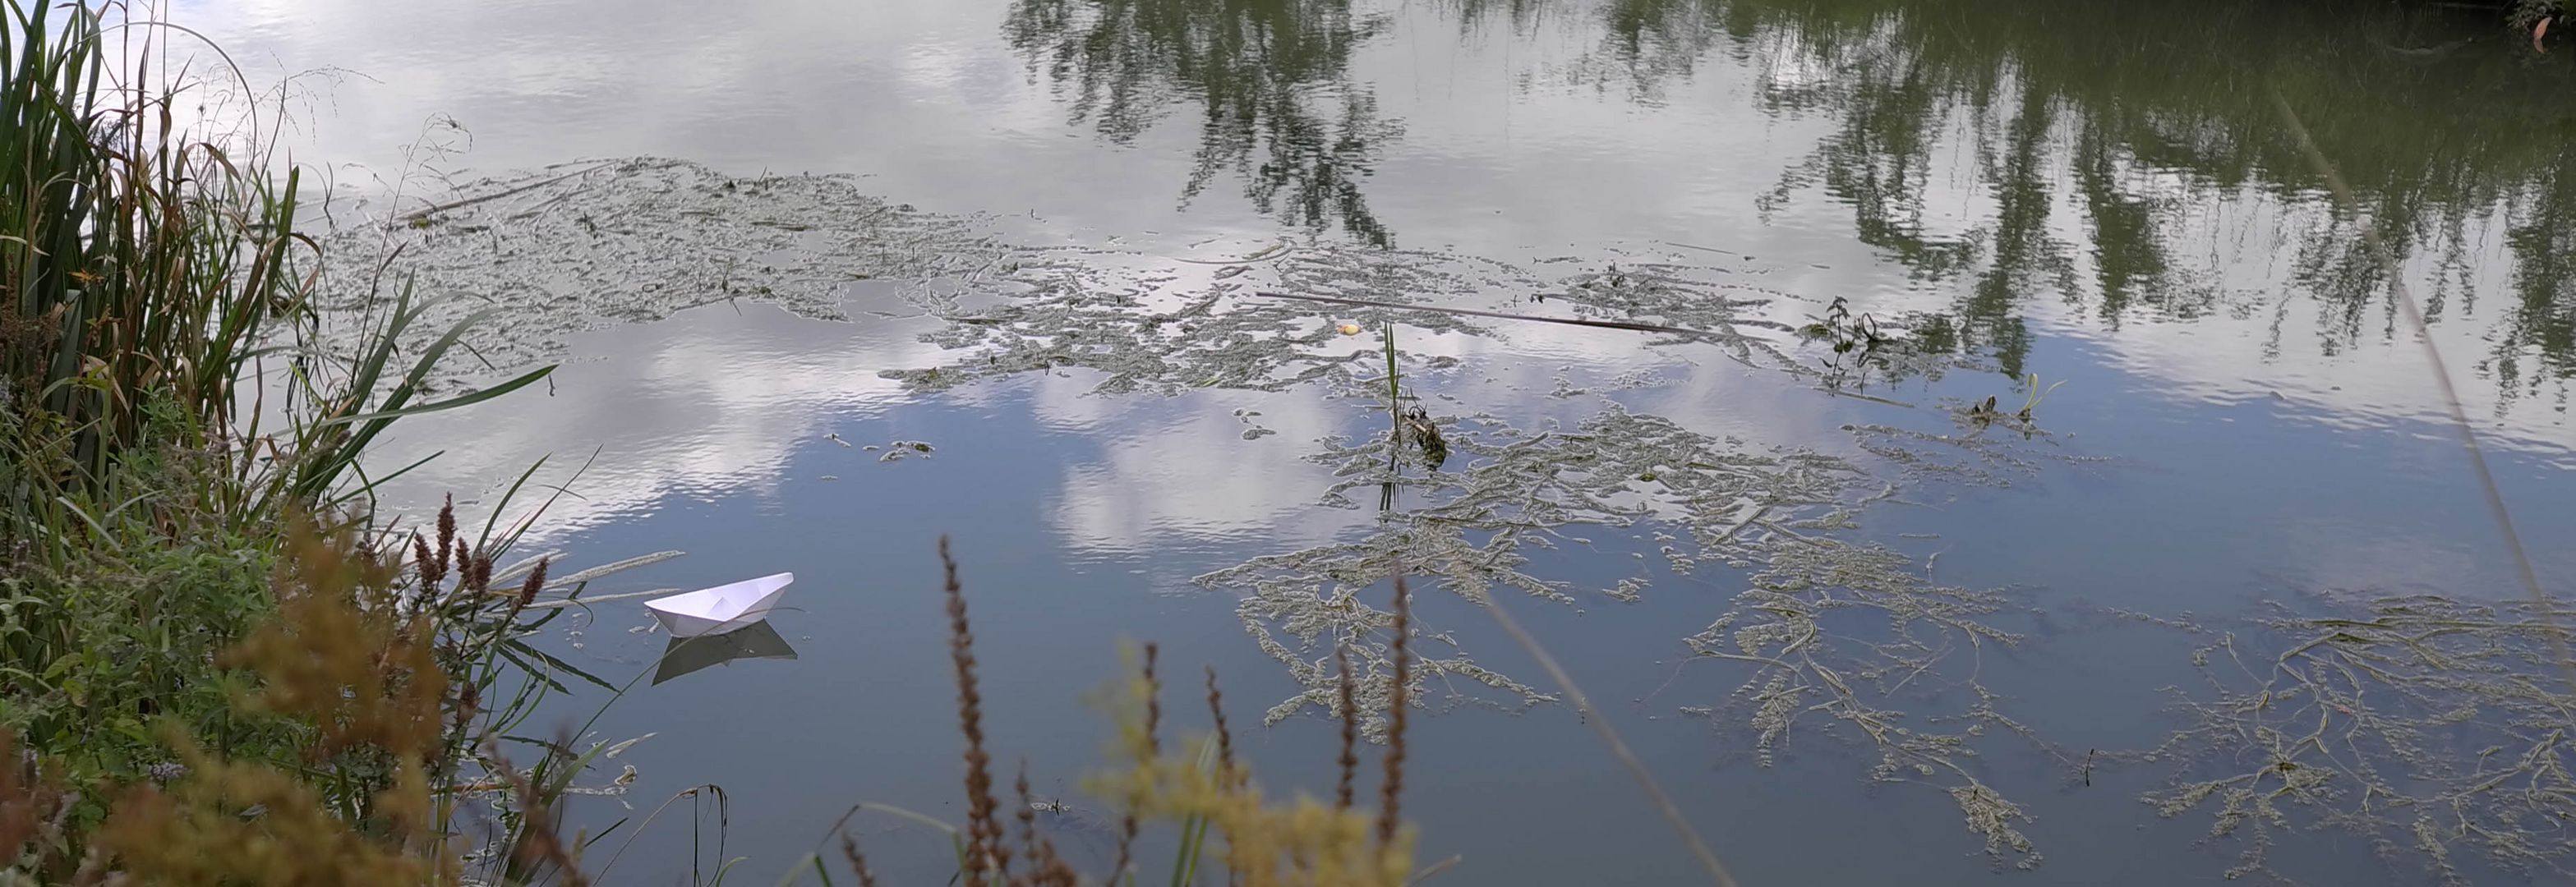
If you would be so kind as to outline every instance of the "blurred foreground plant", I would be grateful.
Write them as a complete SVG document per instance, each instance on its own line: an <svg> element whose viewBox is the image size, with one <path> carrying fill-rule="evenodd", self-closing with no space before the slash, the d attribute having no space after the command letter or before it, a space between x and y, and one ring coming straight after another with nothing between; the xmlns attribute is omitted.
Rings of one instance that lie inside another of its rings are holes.
<svg viewBox="0 0 2576 887"><path fill-rule="evenodd" d="M953 665L958 684L968 820L963 831L926 815L869 802L851 809L890 813L940 828L951 837L959 879L969 885L1134 885L1140 875L1132 855L1142 827L1155 822L1177 825L1180 843L1168 871L1169 884L1192 884L1202 863L1227 871L1230 883L1255 887L1380 887L1404 885L1446 867L1453 859L1416 874L1411 863L1413 831L1398 820L1405 741L1404 693L1395 694L1380 810L1354 809L1348 788L1359 763L1348 742L1360 714L1348 703L1340 707L1345 743L1340 760L1344 790L1334 804L1304 797L1288 802L1270 801L1235 755L1214 670L1207 671L1207 698L1214 731L1169 750L1163 744L1157 645L1125 653L1133 672L1104 690L1099 699L1119 731L1110 751L1117 766L1086 779L1085 790L1119 804L1116 861L1109 872L1094 876L1078 871L1035 826L1037 812L1062 807L1032 799L1024 765L1016 784L1016 838L1009 831L994 791L970 624L955 561L943 537L939 550L945 570ZM858 844L836 824L845 860L865 885L877 883ZM1401 579L1396 583L1397 639L1391 647L1401 669L1409 604ZM1222 841L1211 854L1210 837ZM817 856L806 862L821 872Z"/></svg>

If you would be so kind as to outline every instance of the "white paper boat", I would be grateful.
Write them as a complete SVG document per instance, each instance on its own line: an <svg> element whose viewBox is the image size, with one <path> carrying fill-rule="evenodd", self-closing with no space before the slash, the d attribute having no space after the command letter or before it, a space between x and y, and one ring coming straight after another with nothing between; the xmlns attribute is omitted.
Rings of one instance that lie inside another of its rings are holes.
<svg viewBox="0 0 2576 887"><path fill-rule="evenodd" d="M765 618L794 578L792 573L781 573L759 578L647 601L646 606L673 637L689 637L732 630L758 622Z"/></svg>

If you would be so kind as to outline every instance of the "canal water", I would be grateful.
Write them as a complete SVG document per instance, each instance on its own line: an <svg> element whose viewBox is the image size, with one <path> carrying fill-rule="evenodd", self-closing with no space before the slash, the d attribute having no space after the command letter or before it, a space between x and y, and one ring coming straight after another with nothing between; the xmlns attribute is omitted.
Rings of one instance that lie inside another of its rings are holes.
<svg viewBox="0 0 2576 887"><path fill-rule="evenodd" d="M948 538L972 609L989 744L1006 769L1024 763L1059 843L1106 866L1112 806L1081 791L1112 730L1086 694L1119 676L1121 641L1159 643L1171 736L1206 730L1201 667L1220 677L1236 746L1274 797L1333 790L1335 649L1354 655L1366 698L1384 698L1393 574L1409 576L1417 654L1404 803L1423 863L1461 857L1436 883L1660 885L1705 880L1687 849L1591 728L1607 721L1742 884L2177 884L2245 877L2356 885L2564 878L2576 792L2563 635L2536 598L2576 596L2576 434L2567 417L2576 318L2576 67L2478 9L2439 4L1897 0L962 0L936 3L215 0L173 11L223 43L256 81L286 80L284 144L329 188L329 297L360 311L407 284L444 320L489 311L444 383L464 388L551 363L548 380L480 406L404 422L380 465L439 455L389 488L386 509L539 515L525 545L580 567L668 550L686 555L591 582L585 598L797 574L767 633L683 657L630 597L552 623L538 642L618 695L571 675L527 731L628 745L584 775L568 822L604 836L584 858L612 884L780 879L861 800L961 821L960 751L937 540ZM945 839L898 816L848 819L890 883L942 883ZM1586 711L1483 607L1513 613L1590 698Z"/></svg>

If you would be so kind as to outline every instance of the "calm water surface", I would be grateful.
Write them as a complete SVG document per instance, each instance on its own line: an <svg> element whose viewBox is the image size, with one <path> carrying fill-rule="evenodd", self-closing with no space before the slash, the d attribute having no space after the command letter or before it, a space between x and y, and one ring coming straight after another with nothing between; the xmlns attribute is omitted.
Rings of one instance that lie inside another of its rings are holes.
<svg viewBox="0 0 2576 887"><path fill-rule="evenodd" d="M2327 3L1731 2L1013 0L673 3L268 0L181 5L260 74L308 72L293 147L361 214L492 192L517 171L605 158L606 170L404 230L431 281L504 305L497 361L560 360L551 385L409 426L386 462L443 451L390 506L415 513L440 490L485 509L526 464L570 491L544 518L541 544L586 564L668 549L688 556L596 583L594 595L798 573L764 654L638 685L593 726L638 777L573 811L591 829L629 818L590 859L637 835L607 879L670 884L736 855L750 877L775 879L860 799L958 817L955 728L933 544L946 533L964 562L997 752L1073 803L1106 729L1081 694L1114 675L1118 639L1158 640L1188 687L1204 662L1224 677L1238 739L1274 791L1328 790L1333 724L1300 676L1342 637L1368 651L1392 566L1415 570L1432 671L1407 783L1425 861L1460 853L1463 884L1687 884L1691 861L1543 674L1464 595L1493 589L1565 663L1744 883L2203 883L2242 868L2320 883L2512 882L2567 862L2575 789L2547 707L2509 689L2554 683L2526 598L2397 291L2417 300L2549 592L2576 595L2568 386L2576 357L2576 70L2472 13ZM1394 319L1405 385L1454 450L1438 475L1411 465L1391 511L1378 509L1388 436L1377 323ZM613 683L655 672L667 640L633 602L605 603L547 642ZM1739 335L1721 341L1266 299L1260 290L1650 322ZM899 883L936 883L943 850L930 834L862 819L871 852ZM1840 301L1891 343L1843 354L1794 334ZM2303 129L2357 198L2341 213L2295 134ZM666 797L703 782L724 787L728 809L682 801L645 823ZM2006 415L2043 392L2030 424L1963 413L1991 395ZM833 238L858 215L918 239ZM698 215L628 196L709 193ZM751 250L725 239L755 228L804 234ZM1362 623L1316 611L1343 590L1358 594ZM677 237L617 254L638 231ZM861 175L824 191L802 173Z"/></svg>

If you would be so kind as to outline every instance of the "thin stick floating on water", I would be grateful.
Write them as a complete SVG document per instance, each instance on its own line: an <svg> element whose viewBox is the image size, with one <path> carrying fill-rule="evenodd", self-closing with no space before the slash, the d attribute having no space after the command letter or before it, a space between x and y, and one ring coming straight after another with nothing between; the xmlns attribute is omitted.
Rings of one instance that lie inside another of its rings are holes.
<svg viewBox="0 0 2576 887"><path fill-rule="evenodd" d="M1410 310L1591 327L1677 334L1709 338L1728 338L1729 334L1715 331L1637 322L1538 316L1450 307L1406 304L1355 299L1263 291L1253 294L1257 296L1401 310ZM1759 320L1734 320L1736 324L1783 330L1789 329L1785 325Z"/></svg>
<svg viewBox="0 0 2576 887"><path fill-rule="evenodd" d="M1668 245L1713 253L1729 255L1742 255L1733 251L1687 243L1665 240L1660 242Z"/></svg>
<svg viewBox="0 0 2576 887"><path fill-rule="evenodd" d="M1851 398L1886 405L1908 408L1914 408L1915 404L1867 394L1855 391L1850 391L1832 388L1824 388L1828 393L1834 396Z"/></svg>
<svg viewBox="0 0 2576 887"><path fill-rule="evenodd" d="M435 205L398 217L397 223L407 223L416 222L438 213L514 195L607 168L613 164L607 161L584 169L563 174L485 195Z"/></svg>
<svg viewBox="0 0 2576 887"><path fill-rule="evenodd" d="M1238 265L1272 261L1285 258L1298 252L1294 246L1286 243L1276 243L1241 258L1218 259L1214 260L1171 257L1175 261L1191 264L1210 265Z"/></svg>

